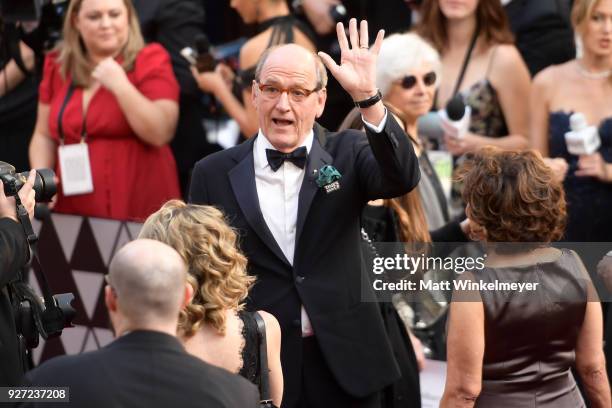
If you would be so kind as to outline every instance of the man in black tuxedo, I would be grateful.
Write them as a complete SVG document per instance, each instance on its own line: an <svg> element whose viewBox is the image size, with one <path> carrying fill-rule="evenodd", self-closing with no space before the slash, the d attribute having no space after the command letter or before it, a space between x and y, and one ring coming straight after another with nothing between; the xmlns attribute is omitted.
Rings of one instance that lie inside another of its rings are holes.
<svg viewBox="0 0 612 408"><path fill-rule="evenodd" d="M0 386L15 386L20 384L26 367L26 358L25 349L21 346L16 329L14 311L11 301L12 297L10 283L18 279L18 273L27 263L29 255L29 249L25 233L17 218L15 200L5 196L3 184L0 180ZM33 186L36 172L32 171L26 184L20 189L19 194L22 203L32 217L35 201Z"/></svg>
<svg viewBox="0 0 612 408"><path fill-rule="evenodd" d="M326 97L326 73L324 65L317 56L292 43L270 49L260 58L253 87L253 102L258 112L260 129L257 136L236 147L207 157L196 164L190 191L191 202L218 206L225 212L230 222L241 233L241 247L249 260L249 272L259 278L250 295L248 308L265 310L277 316L282 328L281 358L284 376L283 407L379 407L379 390L400 377L360 255L360 212L368 200L402 195L416 186L420 177L417 160L406 135L383 106L375 86L376 59L384 36L380 31L373 46L368 48L367 22L362 21L358 32L356 19L349 22L350 46L341 24L336 28L342 54L340 67L325 53L318 53L324 63L360 108L367 135L353 130L332 134L313 122L323 113Z"/></svg>
<svg viewBox="0 0 612 408"><path fill-rule="evenodd" d="M69 386L70 403L40 403L40 407L64 406L96 408L121 407L194 407L219 407L229 408L258 406L258 392L255 386L243 378L208 364L186 352L176 336L179 311L192 297L193 291L187 281L187 267L174 249L158 241L139 239L129 243L120 250L111 262L105 294L105 300L114 329L118 338L109 345L96 351L73 356L62 356L50 360L26 375L26 384L38 386ZM25 407L37 407L39 403L25 403Z"/></svg>

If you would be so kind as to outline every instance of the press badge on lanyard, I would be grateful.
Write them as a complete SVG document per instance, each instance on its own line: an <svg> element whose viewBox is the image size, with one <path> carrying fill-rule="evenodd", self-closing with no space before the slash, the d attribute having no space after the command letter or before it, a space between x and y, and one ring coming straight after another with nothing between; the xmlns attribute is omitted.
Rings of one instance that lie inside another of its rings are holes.
<svg viewBox="0 0 612 408"><path fill-rule="evenodd" d="M65 145L62 123L62 119L65 108L74 90L74 86L72 83L68 90L58 116L58 131L60 138L60 145L58 148L58 154L61 176L61 183L64 196L84 194L93 192L93 182L91 172L91 168L88 150L88 146L86 142L87 135L86 128L86 113L84 113L81 135L81 142L77 144L73 144Z"/></svg>

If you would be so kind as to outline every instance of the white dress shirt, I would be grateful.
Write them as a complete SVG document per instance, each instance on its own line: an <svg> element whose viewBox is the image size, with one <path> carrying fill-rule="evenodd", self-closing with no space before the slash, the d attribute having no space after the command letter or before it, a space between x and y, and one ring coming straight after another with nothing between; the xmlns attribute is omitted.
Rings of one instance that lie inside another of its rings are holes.
<svg viewBox="0 0 612 408"><path fill-rule="evenodd" d="M258 200L265 221L270 231L289 263L293 266L295 247L299 194L306 169L302 169L289 161L285 161L277 171L273 171L267 160L266 149L275 149L260 130L254 144L253 150L255 178ZM301 317L302 337L314 335L307 313L302 305L301 310ZM388 116L385 110L385 115L379 125L375 126L365 121L363 122L373 131L379 134L383 130ZM299 147L305 146L310 154L315 133L311 130Z"/></svg>

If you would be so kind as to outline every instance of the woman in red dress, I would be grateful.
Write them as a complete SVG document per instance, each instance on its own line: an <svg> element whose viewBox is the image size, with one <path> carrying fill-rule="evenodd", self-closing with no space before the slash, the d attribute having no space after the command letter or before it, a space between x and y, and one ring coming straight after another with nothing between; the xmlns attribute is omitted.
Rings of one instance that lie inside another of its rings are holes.
<svg viewBox="0 0 612 408"><path fill-rule="evenodd" d="M30 161L33 168L47 167L54 168L60 177L60 188L54 210L58 212L124 220L143 220L169 199L180 197L175 162L168 144L173 136L178 116L178 85L172 71L169 55L158 44L144 45L134 8L130 0L73 0L69 6L63 29L63 42L46 57L43 79L40 88L37 122L30 146Z"/></svg>

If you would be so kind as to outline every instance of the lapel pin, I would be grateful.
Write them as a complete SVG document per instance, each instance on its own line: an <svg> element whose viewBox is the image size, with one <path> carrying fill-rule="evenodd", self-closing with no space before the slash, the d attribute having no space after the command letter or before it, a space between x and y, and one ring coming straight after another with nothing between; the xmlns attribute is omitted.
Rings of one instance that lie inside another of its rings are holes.
<svg viewBox="0 0 612 408"><path fill-rule="evenodd" d="M342 177L339 171L334 167L330 165L325 165L318 170L318 176L316 180L318 187L323 189L327 194L329 194L340 189L340 185L339 181ZM317 173L316 169L313 173Z"/></svg>

